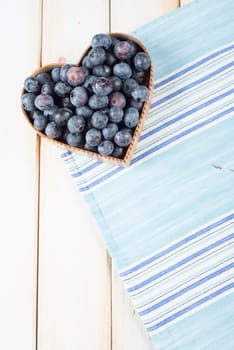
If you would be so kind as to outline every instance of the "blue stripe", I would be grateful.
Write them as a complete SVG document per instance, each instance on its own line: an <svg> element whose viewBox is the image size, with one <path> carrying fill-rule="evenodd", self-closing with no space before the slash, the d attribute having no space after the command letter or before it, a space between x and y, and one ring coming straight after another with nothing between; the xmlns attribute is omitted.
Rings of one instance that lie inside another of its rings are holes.
<svg viewBox="0 0 234 350"><path fill-rule="evenodd" d="M160 258L168 254L186 244L210 231L219 226L230 220L234 219L234 213L233 213L212 224L211 224L200 230L189 236L174 244L166 249L144 261L133 267L121 273L120 276L123 277L142 268Z"/></svg>
<svg viewBox="0 0 234 350"><path fill-rule="evenodd" d="M188 90L194 87L215 76L228 69L229 68L234 66L234 64L232 61L224 66L221 67L205 76L189 84L170 94L166 96L151 104L151 108L153 108L171 99Z"/></svg>
<svg viewBox="0 0 234 350"><path fill-rule="evenodd" d="M174 80L196 68L200 66L218 56L223 54L224 53L232 50L233 48L234 50L234 45L230 45L232 46L227 47L216 52L204 58L197 62L174 74L154 85L155 90L156 89Z"/></svg>
<svg viewBox="0 0 234 350"><path fill-rule="evenodd" d="M139 315L142 316L147 314L155 310L172 301L184 294L206 282L216 277L233 268L234 267L234 263L232 263L208 275L197 281L186 287L166 298L148 308L143 311L139 312Z"/></svg>
<svg viewBox="0 0 234 350"><path fill-rule="evenodd" d="M233 288L234 287L234 283L231 283L201 299L185 308L181 310L174 314L151 327L147 328L148 329L146 330L150 332L160 328L165 325L188 312L205 303L220 295Z"/></svg>
<svg viewBox="0 0 234 350"><path fill-rule="evenodd" d="M205 102L193 108L188 111L183 113L177 117L173 119L168 121L156 128L151 130L140 137L140 140L143 140L148 137L154 134L171 125L172 125L180 120L181 120L202 109L218 101L234 93L234 89L232 89L228 91Z"/></svg>
<svg viewBox="0 0 234 350"><path fill-rule="evenodd" d="M223 238L196 252L180 261L173 265L154 275L143 281L143 282L139 283L132 287L128 288L128 292L132 292L137 290L147 285L161 277L171 272L184 265L198 257L211 250L234 238L234 233L231 234Z"/></svg>
<svg viewBox="0 0 234 350"><path fill-rule="evenodd" d="M62 158L64 158L71 155L73 153L71 151L67 151L59 156Z"/></svg>
<svg viewBox="0 0 234 350"><path fill-rule="evenodd" d="M160 144L150 149L132 160L131 164L133 164L137 162L143 158L160 149L189 134L211 123L216 120L217 120L234 111L234 108L230 108L205 121L198 124L193 127L190 128ZM84 192L97 185L116 174L126 169L119 167L115 168L115 169L101 177L92 182L88 185L84 187L79 188L79 192Z"/></svg>
<svg viewBox="0 0 234 350"><path fill-rule="evenodd" d="M79 172L72 174L72 178L73 177L75 178L80 176L88 172L98 166L102 164L104 164L100 161L95 161L97 162L92 163L88 166Z"/></svg>

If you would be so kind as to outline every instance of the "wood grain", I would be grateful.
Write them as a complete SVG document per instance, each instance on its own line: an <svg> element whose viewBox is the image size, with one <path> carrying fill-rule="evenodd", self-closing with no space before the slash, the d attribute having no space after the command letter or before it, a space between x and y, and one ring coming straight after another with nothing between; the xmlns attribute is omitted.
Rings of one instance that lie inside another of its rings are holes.
<svg viewBox="0 0 234 350"><path fill-rule="evenodd" d="M22 1L4 2L1 7L0 35L1 47L1 85L0 89L1 99L1 136L0 140L1 158L0 204L1 208L0 259L0 274L1 278L0 299L0 349L8 350L19 349L30 350L35 349L35 332L36 260L36 194L35 190L36 182L36 151L35 136L25 122L20 109L20 93L25 77L38 66L40 55L40 1L20 0Z"/></svg>

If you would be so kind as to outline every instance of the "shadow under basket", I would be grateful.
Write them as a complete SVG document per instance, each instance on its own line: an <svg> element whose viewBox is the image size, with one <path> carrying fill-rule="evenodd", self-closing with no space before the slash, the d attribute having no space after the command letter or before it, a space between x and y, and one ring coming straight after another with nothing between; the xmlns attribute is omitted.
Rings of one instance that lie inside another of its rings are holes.
<svg viewBox="0 0 234 350"><path fill-rule="evenodd" d="M110 156L104 156L97 153L86 150L81 146L77 147L71 146L60 140L54 139L49 138L43 133L35 129L30 119L29 113L21 106L24 116L27 121L37 134L41 137L49 141L58 146L63 147L69 151L78 153L81 155L95 159L99 161L106 162L117 166L128 167L134 154L135 149L144 125L145 120L149 109L152 97L154 84L154 77L152 63L147 72L145 80L143 83L143 85L147 86L150 92L150 96L148 100L144 103L140 114L139 121L136 127L132 136L132 143L128 146L123 158L117 158ZM145 53L149 54L147 50L141 42L137 39L127 34L117 33L108 33L112 36L121 40L131 40ZM57 67L61 67L63 65L54 63L39 68L30 75L35 76L40 73L45 72L50 72L53 68ZM78 63L73 66L78 66L81 64L82 60L87 54L90 51L91 47L89 46L82 55ZM21 96L26 92L23 88Z"/></svg>

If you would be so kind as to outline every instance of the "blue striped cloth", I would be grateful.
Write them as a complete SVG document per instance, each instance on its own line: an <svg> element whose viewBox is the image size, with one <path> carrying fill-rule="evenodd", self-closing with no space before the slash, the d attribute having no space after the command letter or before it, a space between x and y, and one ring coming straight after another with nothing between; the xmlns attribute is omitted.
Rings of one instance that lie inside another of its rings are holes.
<svg viewBox="0 0 234 350"><path fill-rule="evenodd" d="M73 179L96 220L106 245L119 271L122 280L157 350L234 350L233 329L233 276L232 245L234 234L234 146L233 67L234 45L232 41L234 34L234 0L198 0L131 33L144 43L150 52L155 68L155 89L152 104L140 140L129 168L124 169L61 150L61 156Z"/></svg>

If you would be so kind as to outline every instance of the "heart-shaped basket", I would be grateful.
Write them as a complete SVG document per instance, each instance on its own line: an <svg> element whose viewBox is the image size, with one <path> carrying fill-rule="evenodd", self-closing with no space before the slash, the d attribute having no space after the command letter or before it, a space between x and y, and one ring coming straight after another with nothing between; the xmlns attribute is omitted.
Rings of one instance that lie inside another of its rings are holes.
<svg viewBox="0 0 234 350"><path fill-rule="evenodd" d="M115 165L125 167L129 166L132 158L140 135L148 112L152 96L154 83L154 77L152 63L149 68L143 85L147 86L150 92L150 96L148 100L144 103L140 114L139 121L134 131L131 144L129 145L125 154L123 158L117 158L110 156L104 156L97 153L86 150L82 146L76 147L71 146L62 141L50 138L41 132L35 129L30 119L29 114L24 110L23 106L21 106L24 116L27 121L34 130L39 135L43 138L48 140L58 146L62 146L67 149L73 152L77 152L85 156L91 157L95 159ZM134 37L127 34L119 33L109 33L109 35L122 40L132 40L136 45L140 47L143 52L148 53L147 49L144 46L139 40ZM39 68L30 75L35 76L43 72L50 72L53 68L62 66L61 64L53 63ZM78 63L73 66L78 66L81 64L82 60L87 54L91 48L90 45L84 52L81 57ZM26 92L23 88L21 96Z"/></svg>

